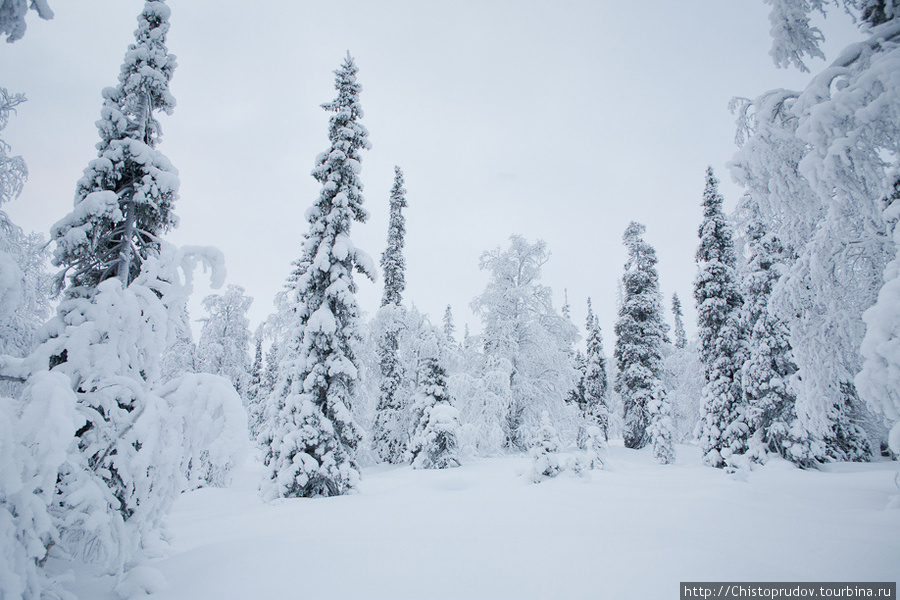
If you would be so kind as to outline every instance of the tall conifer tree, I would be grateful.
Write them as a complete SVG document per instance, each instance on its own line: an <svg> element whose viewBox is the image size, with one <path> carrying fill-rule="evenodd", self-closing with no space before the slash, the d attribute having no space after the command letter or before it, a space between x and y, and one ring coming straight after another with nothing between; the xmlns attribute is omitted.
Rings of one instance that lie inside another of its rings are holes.
<svg viewBox="0 0 900 600"><path fill-rule="evenodd" d="M677 293L673 293L672 300L672 310L674 321L675 347L681 349L687 345L687 339L684 327L682 305Z"/></svg>
<svg viewBox="0 0 900 600"><path fill-rule="evenodd" d="M445 310L443 318L443 330L445 338L449 341L453 341L453 334L455 333L456 329L454 322L451 306L448 304Z"/></svg>
<svg viewBox="0 0 900 600"><path fill-rule="evenodd" d="M23 397L57 406L59 414L74 407L73 436L70 442L57 435L60 450L51 511L60 534L54 541L67 556L79 557L117 574L152 545L170 504L183 488L188 467L182 461L196 438L179 413L183 404L171 399L175 388L165 385L162 356L184 319L185 297L189 290L180 272L186 252L202 258L211 266L219 265L220 253L196 249L187 252L167 244L161 236L177 223L173 210L178 188L178 173L157 147L160 141L159 112L170 113L176 103L167 89L176 64L166 47L170 10L162 0L144 2L134 40L125 54L117 86L104 89L99 129L98 157L89 164L77 185L74 209L53 226L54 264L61 268L57 284L67 286L55 318L46 325L47 340L25 360L31 363ZM201 403L225 391L215 380L193 380Z"/></svg>
<svg viewBox="0 0 900 600"><path fill-rule="evenodd" d="M381 313L386 321L385 331L378 341L377 351L381 373L381 380L373 436L373 448L383 461L395 464L405 461L408 440L407 415L403 396L403 368L398 356L399 340L402 318L402 294L405 289L405 260L403 252L405 240L405 219L401 210L407 206L403 174L400 168L395 166L395 177L390 196L390 214L387 246L381 259L384 276L384 287Z"/></svg>
<svg viewBox="0 0 900 600"><path fill-rule="evenodd" d="M624 407L624 437L626 448L642 448L650 442L650 434L647 429L650 424L649 402L655 388L660 387L661 351L665 338L665 331L656 265L657 261L655 250L642 239L646 226L632 221L622 238L629 254L622 281L622 300L615 328L617 339L614 353L618 370L615 389L622 395Z"/></svg>
<svg viewBox="0 0 900 600"><path fill-rule="evenodd" d="M781 256L784 250L775 236L766 233L764 225L758 220L753 220L748 229L750 258L745 279L745 302L743 308L743 326L748 333L748 356L741 369L741 383L751 437L748 443L748 453L751 459L765 463L768 454L774 453L803 466L810 466L815 463L810 452L808 437L799 425L795 411L796 395L789 381L799 370L794 361L790 344L790 332L786 324L777 314L770 300L773 289L784 272Z"/></svg>
<svg viewBox="0 0 900 600"><path fill-rule="evenodd" d="M406 288L405 274L406 266L403 251L405 243L405 218L401 210L407 207L403 173L399 166L395 166L395 176L393 186L390 193L390 213L387 246L381 258L384 280L384 287L381 306L386 306L391 304L399 306L402 302L402 294Z"/></svg>
<svg viewBox="0 0 900 600"><path fill-rule="evenodd" d="M707 169L703 203L703 221L699 229L700 244L696 254L698 270L694 293L697 306L701 361L706 379L704 391L704 413L701 420L700 441L705 463L718 467L724 466L728 457L745 452L748 432L739 379L741 366L744 360L740 316L743 301L736 276L736 255L734 250L732 230L723 213L723 198L718 191L718 182L711 167Z"/></svg>
<svg viewBox="0 0 900 600"><path fill-rule="evenodd" d="M174 56L169 54L165 45L170 10L161 0L147 2L139 20L135 43L131 46L121 69L118 86L103 89L104 106L97 124L101 139L98 158L91 162L77 186L74 211L52 228L52 236L57 245L53 263L63 268L60 277L68 276L67 296L91 295L99 283L111 277L118 277L125 287L138 275L143 260L158 253L160 236L176 224L173 208L178 188L178 173L165 156L156 150L162 132L154 114L159 112L172 113L176 102L167 88L177 63Z"/></svg>
<svg viewBox="0 0 900 600"><path fill-rule="evenodd" d="M268 445L265 461L270 471L268 490L270 496L293 497L330 496L342 494L355 487L359 478L355 454L362 432L350 413L359 373L355 348L360 336L353 270L374 279L374 266L370 258L354 246L350 239L351 222L364 222L367 218L360 178L360 151L369 148L368 131L358 120L364 115L359 102L360 87L356 77L358 69L349 53L341 66L335 73L336 99L322 108L334 113L330 120L329 133L330 148L317 158L312 175L322 186L318 199L306 213L310 228L304 237L302 252L290 281L291 320L285 347L281 349L276 387L270 398L270 412L275 414L271 429L259 436Z"/></svg>
<svg viewBox="0 0 900 600"><path fill-rule="evenodd" d="M587 419L600 428L604 439L608 439L608 431L609 411L607 403L607 394L608 382L606 370L606 360L604 355L599 320L593 312L590 297L588 303L588 310L586 322L587 338L580 398L582 413Z"/></svg>

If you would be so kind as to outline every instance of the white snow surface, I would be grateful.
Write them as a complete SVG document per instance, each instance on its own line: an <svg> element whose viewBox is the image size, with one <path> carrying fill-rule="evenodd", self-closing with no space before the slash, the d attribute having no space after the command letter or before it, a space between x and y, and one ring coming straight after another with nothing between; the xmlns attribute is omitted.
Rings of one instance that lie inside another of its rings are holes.
<svg viewBox="0 0 900 600"><path fill-rule="evenodd" d="M334 498L262 500L257 488L265 470L252 456L238 467L231 488L205 488L181 495L167 520L172 542L169 556L151 565L166 578L166 586L147 597L157 600L244 600L252 598L380 599L481 598L653 599L677 597L679 581L897 581L900 575L900 504L895 503L900 462L883 461L866 464L835 463L817 471L802 471L775 457L752 472L733 475L701 465L699 448L679 445L675 465L657 465L649 449L634 451L612 443L602 469L583 476L566 473L536 485L530 481L528 455L473 460L451 470L415 470L410 467L378 466L364 470L358 493ZM113 600L112 581L93 579L81 572L71 586L82 600Z"/></svg>

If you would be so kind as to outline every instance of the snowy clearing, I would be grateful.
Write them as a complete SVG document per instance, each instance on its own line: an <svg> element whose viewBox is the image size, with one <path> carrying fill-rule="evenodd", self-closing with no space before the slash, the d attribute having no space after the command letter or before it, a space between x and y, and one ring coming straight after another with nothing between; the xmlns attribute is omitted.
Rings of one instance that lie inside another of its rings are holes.
<svg viewBox="0 0 900 600"><path fill-rule="evenodd" d="M457 469L430 471L380 466L364 470L359 494L323 499L288 499L265 504L256 490L264 469L250 460L240 467L230 489L203 489L181 495L168 520L172 541L169 557L155 563L168 582L153 600L238 600L280 598L593 598L676 598L679 581L897 581L900 575L900 463L883 461L867 464L836 463L817 471L802 471L778 459L744 477L700 465L699 448L679 445L676 465L656 465L649 450L636 451L614 446L609 449L605 469L584 477L564 475L537 485L529 482L527 456L472 460ZM110 585L81 578L78 593L82 600L105 600Z"/></svg>

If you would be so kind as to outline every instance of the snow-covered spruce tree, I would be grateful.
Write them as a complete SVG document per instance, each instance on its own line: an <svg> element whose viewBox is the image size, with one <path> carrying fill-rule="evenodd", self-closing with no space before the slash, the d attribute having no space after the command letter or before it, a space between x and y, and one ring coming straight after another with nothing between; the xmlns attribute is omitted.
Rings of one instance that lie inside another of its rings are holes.
<svg viewBox="0 0 900 600"><path fill-rule="evenodd" d="M178 179L176 170L158 150L159 126L154 115L159 111L171 113L175 103L167 88L176 64L165 45L170 10L163 2L147 2L139 16L134 44L128 48L116 88L105 88L99 131L98 158L91 162L77 186L74 211L51 228L56 247L52 263L62 268L57 283L68 284L56 318L48 326L50 338L36 353L47 357L50 369L68 376L88 422L77 431L77 447L91 471L86 476L73 467L71 472L61 473L58 486L65 523L76 525L65 532L64 543L113 569L120 568L139 542L125 539L125 523L134 520L140 536L155 528L164 514L174 486L163 479L171 466L163 456L168 445L179 447L176 442L158 434L161 400L148 389L160 375L159 359L166 347L167 316L160 299L168 282L158 278L160 236L176 223L172 208L177 195ZM92 480L100 479L104 495L92 500L96 503L81 512L83 488ZM105 527L93 528L98 519L105 521ZM146 262L149 270L140 275Z"/></svg>
<svg viewBox="0 0 900 600"><path fill-rule="evenodd" d="M52 19L54 15L46 0L1 0L0 5L0 36L6 35L8 44L23 38L27 27L25 17L29 8L36 11L39 17L46 20Z"/></svg>
<svg viewBox="0 0 900 600"><path fill-rule="evenodd" d="M586 323L587 337L583 376L581 383L581 391L580 406L582 415L590 426L597 426L601 431L604 440L608 440L609 416L609 408L607 402L607 392L608 384L606 368L606 360L604 355L599 320L593 312L590 297L587 304L588 308Z"/></svg>
<svg viewBox="0 0 900 600"><path fill-rule="evenodd" d="M448 304L445 310L442 323L444 336L448 342L453 342L453 336L456 330L453 317L451 306Z"/></svg>
<svg viewBox="0 0 900 600"><path fill-rule="evenodd" d="M405 218L402 213L402 209L407 207L403 173L399 166L395 166L395 175L393 184L390 194L389 208L390 212L387 245L381 259L384 281L384 287L381 306L386 306L391 304L399 306L402 302L402 294L406 287L405 274L406 266L403 251L405 240Z"/></svg>
<svg viewBox="0 0 900 600"><path fill-rule="evenodd" d="M376 350L378 356L381 375L378 401L372 437L373 449L382 461L394 464L404 462L407 450L408 438L405 398L403 387L404 372L398 356L398 345L403 321L402 294L405 289L405 261L403 253L405 233L405 219L401 210L407 206L403 175L400 168L395 165L395 177L390 196L390 213L387 246L381 258L384 280L384 288L379 316L384 326L384 330L379 337Z"/></svg>
<svg viewBox="0 0 900 600"><path fill-rule="evenodd" d="M108 572L117 574L158 547L161 521L173 499L186 486L186 447L196 440L179 402L158 387L162 382L161 356L173 340L185 295L190 293L192 269L198 258L215 268L216 280L221 276L221 253L207 249L177 250L160 237L176 221L171 209L177 195L178 177L168 160L158 151L159 129L154 113L170 111L174 104L167 87L175 64L165 45L170 9L160 0L144 4L134 41L125 56L117 87L105 89L97 159L91 162L77 186L74 210L52 227L55 264L63 268L56 281L67 286L56 316L46 326L47 339L19 365L27 378L22 399L55 395L48 402L76 403L74 433L59 459L51 515L59 536L55 548L67 557L90 561ZM200 404L222 416L215 424L224 425L227 400L220 392L201 385L205 397ZM202 434L215 437L218 426ZM55 385L47 387L49 369Z"/></svg>
<svg viewBox="0 0 900 600"><path fill-rule="evenodd" d="M660 464L671 464L675 462L676 454L674 446L675 426L673 421L672 408L665 389L659 381L653 388L648 404L649 424L647 428L653 455Z"/></svg>
<svg viewBox="0 0 900 600"><path fill-rule="evenodd" d="M480 371L483 377L494 378L503 373L507 380L503 386L490 385L502 393L494 396L495 400L505 402L505 406L495 407L503 416L502 428L507 448L525 450L540 425L540 413L546 410L558 425L562 425L569 416L565 398L576 382L572 348L577 337L577 328L552 307L552 289L539 283L541 269L550 257L544 241L530 243L521 236L512 235L509 250L497 249L483 254L480 263L482 269L490 271L490 280L484 292L473 300L472 308L484 321L482 365ZM483 407L487 414L497 414L494 410Z"/></svg>
<svg viewBox="0 0 900 600"><path fill-rule="evenodd" d="M864 359L863 368L855 380L860 394L867 402L869 407L875 414L880 415L886 425L893 428L894 436L898 436L900 424L900 334L900 303L896 302L900 295L900 202L900 177L898 177L888 198L883 215L891 228L896 251L893 261L885 268L884 285L879 293L877 302L863 314L867 329L861 348Z"/></svg>
<svg viewBox="0 0 900 600"><path fill-rule="evenodd" d="M247 391L248 413L248 422L251 434L254 438L258 435L263 418L264 405L263 401L265 397L263 351L263 327L259 326L254 336L254 359L250 369L249 380Z"/></svg>
<svg viewBox="0 0 900 600"><path fill-rule="evenodd" d="M622 395L624 423L623 435L626 448L643 448L651 441L647 428L650 423L649 404L654 387L659 385L661 374L662 347L665 337L665 331L656 265L657 261L655 250L642 239L646 226L632 221L623 235L623 241L628 251L628 256L622 281L623 296L615 326L616 340L614 354L618 371L615 384L616 390Z"/></svg>
<svg viewBox="0 0 900 600"><path fill-rule="evenodd" d="M682 349L686 347L687 343L687 339L683 321L683 314L681 302L676 292L672 295L672 310L674 321L674 344L677 349Z"/></svg>
<svg viewBox="0 0 900 600"><path fill-rule="evenodd" d="M104 105L97 126L102 140L98 143L99 157L91 162L77 186L74 212L53 227L52 236L57 245L53 263L64 268L59 276L68 276L67 297L89 297L100 283L112 277L118 278L123 286L128 286L138 274L144 259L158 253L160 236L177 223L172 208L177 195L178 179L177 171L163 154L156 150L161 130L154 114L158 112L172 113L176 102L169 92L168 85L176 65L175 57L167 52L165 41L170 10L161 0L147 2L139 20L135 43L129 49L120 73L118 86L103 89Z"/></svg>
<svg viewBox="0 0 900 600"><path fill-rule="evenodd" d="M721 468L733 454L744 454L749 431L740 386L740 370L745 358L740 316L743 300L739 290L732 230L723 213L723 199L718 190L718 183L711 167L707 169L703 201L703 220L699 229L700 244L696 254L698 269L694 292L697 305L700 354L706 381L703 393L704 408L701 420L700 441L705 463Z"/></svg>
<svg viewBox="0 0 900 600"><path fill-rule="evenodd" d="M854 382L863 365L860 350L865 328L862 313L875 303L885 268L896 251L882 215L882 202L893 182L900 135L900 101L894 79L900 65L900 22L895 0L854 2L842 0L816 6L842 5L850 12L858 11L858 24L865 39L846 48L832 64L814 76L803 91L773 90L751 101L742 101L740 125L744 144L735 159L735 173L770 214L805 215L806 229L770 228L797 258L773 295L783 315L788 315L793 353L799 369L796 380L797 412L801 424L818 443L817 459L866 459L869 445L859 425L867 423L866 407L858 397ZM814 6L797 0L780 0L773 7L773 56L780 65L793 64L807 71L803 56L820 56L821 32L810 25L808 16ZM783 160L784 148L791 150L792 161Z"/></svg>
<svg viewBox="0 0 900 600"><path fill-rule="evenodd" d="M552 423L549 412L543 411L541 417L540 425L537 431L530 449L532 460L532 470L531 475L533 483L539 483L545 479L555 477L565 470L565 465L560 460L558 454L560 447L560 438L557 430Z"/></svg>
<svg viewBox="0 0 900 600"><path fill-rule="evenodd" d="M414 396L412 407L413 432L409 446L409 457L414 468L437 469L459 466L458 423L458 411L452 404L448 391L446 371L442 364L438 342L436 336L432 335L423 343L418 365L417 390Z"/></svg>
<svg viewBox="0 0 900 600"><path fill-rule="evenodd" d="M576 380L572 389L571 389L567 398L567 402L576 405L581 412L585 401L585 396L584 381L586 369L586 358L584 354L581 350L577 350L574 357L574 364Z"/></svg>
<svg viewBox="0 0 900 600"><path fill-rule="evenodd" d="M374 264L368 256L354 246L349 236L352 222L364 222L367 218L360 178L360 151L370 147L367 130L359 121L363 114L359 100L360 86L356 78L358 69L349 53L340 68L335 71L337 98L322 107L334 113L329 122L329 149L318 156L312 176L323 185L317 201L306 213L310 229L304 236L302 254L289 281L290 320L284 346L280 348L277 384L269 399L271 420L259 438L267 443L265 462L269 469L267 492L270 497L304 497L340 495L356 487L359 477L354 454L362 434L352 417L351 406L359 376L354 347L361 336L353 270L375 279Z"/></svg>
<svg viewBox="0 0 900 600"><path fill-rule="evenodd" d="M251 297L246 296L244 288L230 283L223 294L212 294L204 298L202 304L208 315L201 319L202 325L197 351L198 359L201 372L220 375L230 380L247 407L249 400L248 394L250 361L249 353L251 337L247 313L253 301Z"/></svg>

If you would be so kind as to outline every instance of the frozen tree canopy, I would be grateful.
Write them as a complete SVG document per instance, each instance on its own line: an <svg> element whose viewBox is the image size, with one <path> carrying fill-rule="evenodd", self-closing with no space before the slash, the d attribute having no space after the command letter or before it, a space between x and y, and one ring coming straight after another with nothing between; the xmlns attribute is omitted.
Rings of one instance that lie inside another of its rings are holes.
<svg viewBox="0 0 900 600"><path fill-rule="evenodd" d="M10 147L0 138L0 353L21 358L28 354L36 344L38 328L48 319L50 312L49 298L51 291L51 279L47 271L46 261L48 254L44 238L36 234L27 234L11 221L3 206L19 196L28 174L24 160L19 156L9 156ZM0 88L0 133L6 127L10 115L26 98L20 94L10 94L5 88ZM14 385L9 382L0 382L0 392L12 393Z"/></svg>
<svg viewBox="0 0 900 600"><path fill-rule="evenodd" d="M221 375L230 380L235 388L246 401L249 383L250 359L249 355L250 345L249 321L246 314L253 300L244 294L245 289L231 283L223 294L214 294L204 298L203 305L209 315L201 320L203 324L197 350L199 367L202 372Z"/></svg>
<svg viewBox="0 0 900 600"><path fill-rule="evenodd" d="M896 254L891 213L885 210L896 176L900 122L900 21L895 0L841 3L858 17L864 39L845 48L836 60L813 77L803 91L772 90L753 100L739 101L739 140L743 145L733 161L733 173L747 189L769 231L783 243L789 267L772 293L777 312L788 321L791 348L799 371L792 384L797 395L796 408L799 423L812 440L811 452L820 460L866 459L871 451L868 438L883 436L866 415L868 409L879 413L883 398L869 382L892 365L868 345L861 351L867 328L876 336L889 328L891 309L881 313L887 320L874 319L875 309L865 321L862 314L891 296L878 294L892 279L889 265ZM809 56L801 41L821 37L801 20L810 10L838 3L811 3L783 0L772 4L781 14L795 17L779 17L784 32L774 38L775 46L787 49L780 55Z"/></svg>
<svg viewBox="0 0 900 600"><path fill-rule="evenodd" d="M500 415L505 447L524 450L540 427L540 415L545 409L556 422L565 421L565 399L575 382L575 372L570 359L577 332L574 326L553 308L551 288L540 283L541 269L550 257L544 241L530 243L521 236L512 235L509 249L498 249L482 254L480 267L490 273L490 280L484 292L473 300L472 307L484 322L482 372L496 391L490 395L492 407L483 407L496 417Z"/></svg>
<svg viewBox="0 0 900 600"><path fill-rule="evenodd" d="M37 12L39 17L46 20L52 19L54 15L46 0L0 0L0 35L6 35L8 43L16 42L24 36L26 29L25 17L29 8Z"/></svg>

